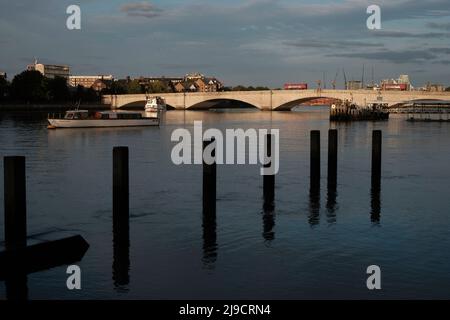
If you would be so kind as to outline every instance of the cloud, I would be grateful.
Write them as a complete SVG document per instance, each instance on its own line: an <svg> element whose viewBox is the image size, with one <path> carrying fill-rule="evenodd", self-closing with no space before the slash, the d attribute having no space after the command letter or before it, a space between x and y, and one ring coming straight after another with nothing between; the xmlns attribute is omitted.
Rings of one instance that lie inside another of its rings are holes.
<svg viewBox="0 0 450 320"><path fill-rule="evenodd" d="M334 48L344 49L349 48L353 48L372 47L370 48L379 47L384 47L383 43L374 43L362 41L344 40L318 40L312 39L310 40L286 41L283 42L284 45L292 47L303 48L331 48L336 49Z"/></svg>
<svg viewBox="0 0 450 320"><path fill-rule="evenodd" d="M430 50L410 50L398 51L382 50L384 51L372 52L356 52L327 55L330 56L348 58L360 58L365 59L382 61L400 64L405 63L415 63L420 64L426 62L430 62L438 56Z"/></svg>
<svg viewBox="0 0 450 320"><path fill-rule="evenodd" d="M121 12L125 12L128 16L135 17L139 17L152 18L160 16L162 11L161 9L155 7L155 6L148 2L138 2L134 3L130 3L126 4L121 7Z"/></svg>
<svg viewBox="0 0 450 320"><path fill-rule="evenodd" d="M444 48L440 47L442 48L431 48L429 49L431 52L443 54L450 54L450 48Z"/></svg>
<svg viewBox="0 0 450 320"><path fill-rule="evenodd" d="M437 61L434 61L433 64L435 64L446 65L446 66L450 65L450 60L441 60Z"/></svg>
<svg viewBox="0 0 450 320"><path fill-rule="evenodd" d="M429 28L433 29L442 30L450 31L450 23L442 23L430 22L425 25Z"/></svg>
<svg viewBox="0 0 450 320"><path fill-rule="evenodd" d="M425 69L414 81L428 81L432 76L448 82L449 65L433 63L449 59L445 47L448 40L448 0L375 0L382 8L383 31L369 31L366 26L367 7L373 0L246 0L240 1L182 0L91 0L83 2L82 32L70 32L65 27L65 10L69 0L23 0L19 2L0 0L0 12L5 13L0 20L0 41L8 41L9 45L3 45L0 51L0 60L10 73L21 71L30 61L20 61L19 57L25 52L31 57L70 64L74 73L91 73L101 69L118 77L148 75L174 75L192 70L219 77L234 84L242 83L280 86L285 81L295 81L301 73L303 81L314 81L322 72L344 67L351 72L359 73L360 66L355 66L355 56L376 65L377 74L388 77L392 74L407 72L411 69ZM87 63L97 66L91 69L83 68ZM406 62L417 63L404 68ZM75 54L81 50L86 56ZM51 50L56 44L59 50Z"/></svg>
<svg viewBox="0 0 450 320"><path fill-rule="evenodd" d="M450 37L450 35L446 33L429 32L427 33L414 33L398 31L389 31L379 30L381 31L376 31L372 33L375 37L386 38L411 38L424 39L437 38L441 38Z"/></svg>

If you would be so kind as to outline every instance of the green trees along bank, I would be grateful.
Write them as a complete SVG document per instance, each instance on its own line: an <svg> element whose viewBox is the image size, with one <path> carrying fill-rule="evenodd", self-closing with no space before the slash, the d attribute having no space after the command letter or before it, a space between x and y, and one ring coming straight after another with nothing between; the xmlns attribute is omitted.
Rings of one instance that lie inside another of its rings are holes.
<svg viewBox="0 0 450 320"><path fill-rule="evenodd" d="M10 83L5 78L0 78L0 103L23 103L28 104L63 103L81 100L84 102L100 102L100 95L92 89L87 89L80 86L75 88L69 88L66 79L58 77L52 79L44 77L39 71L24 71L14 77Z"/></svg>

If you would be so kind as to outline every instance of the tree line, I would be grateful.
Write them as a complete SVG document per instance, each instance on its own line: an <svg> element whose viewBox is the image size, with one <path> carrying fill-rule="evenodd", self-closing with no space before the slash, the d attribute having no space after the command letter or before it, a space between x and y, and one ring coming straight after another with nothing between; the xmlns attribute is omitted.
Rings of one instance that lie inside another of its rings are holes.
<svg viewBox="0 0 450 320"><path fill-rule="evenodd" d="M157 81L149 83L143 83L138 79L130 79L130 78L113 81L104 81L106 87L99 91L81 86L73 87L69 86L66 79L58 77L52 79L44 77L39 71L24 71L14 77L11 82L0 76L0 103L64 103L80 101L83 103L100 103L102 94L134 94L157 93L165 93L176 92L173 83L169 81ZM253 91L270 90L268 87L256 86L257 87L240 85L233 87L225 87L221 89L224 91Z"/></svg>
<svg viewBox="0 0 450 320"><path fill-rule="evenodd" d="M100 101L100 97L96 91L90 88L88 89L80 86L70 89L65 78L57 77L52 79L44 77L39 71L24 71L14 77L10 83L5 78L0 78L0 103L66 103L72 101L81 101L85 102L96 103Z"/></svg>

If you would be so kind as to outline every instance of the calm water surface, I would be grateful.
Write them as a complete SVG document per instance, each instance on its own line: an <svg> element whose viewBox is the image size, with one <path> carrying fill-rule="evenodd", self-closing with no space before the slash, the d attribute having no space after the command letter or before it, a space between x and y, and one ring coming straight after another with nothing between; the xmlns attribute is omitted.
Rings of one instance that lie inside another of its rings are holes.
<svg viewBox="0 0 450 320"><path fill-rule="evenodd" d="M45 114L0 114L0 155L23 155L27 157L27 191L29 244L79 233L90 243L90 248L79 264L82 270L82 291L75 292L66 290L66 267L60 267L28 276L29 297L33 299L217 299L386 298L450 298L450 123L408 123L403 116L392 115L390 122L336 124L339 131L339 161L337 193L327 190L326 171L327 131L330 127L326 110L304 112L168 112L165 125L158 128L72 129L47 131ZM204 128L280 128L280 171L276 178L276 200L274 211L263 210L262 181L257 165L218 166L218 196L216 229L204 230L201 210L202 167L193 165L174 166L169 156L173 145L169 138L173 130L182 127L192 130L194 120L203 120ZM126 144L130 149L130 235L129 264L113 254L112 213L112 147ZM309 195L309 132L314 129L322 129L322 187L319 195ZM383 129L383 171L381 194L371 194L370 183L371 133L373 129ZM382 291L372 292L366 289L366 268L374 263L382 269ZM0 240L4 237L2 204L0 218ZM0 300L6 297L5 283L0 281ZM3 203L3 183L0 183L0 202ZM0 169L0 182L4 178Z"/></svg>

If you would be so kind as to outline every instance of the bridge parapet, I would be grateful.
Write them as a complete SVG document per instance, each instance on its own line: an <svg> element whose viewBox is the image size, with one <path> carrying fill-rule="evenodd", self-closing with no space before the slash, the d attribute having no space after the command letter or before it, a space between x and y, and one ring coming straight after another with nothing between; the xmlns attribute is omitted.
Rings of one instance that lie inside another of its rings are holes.
<svg viewBox="0 0 450 320"><path fill-rule="evenodd" d="M380 101L389 105L389 106L396 105L415 100L450 100L450 92L432 92L410 91L382 91L380 95L379 91L369 90L311 90L282 90L248 91L210 92L180 93L164 93L158 94L166 99L167 104L177 109L187 109L199 106L206 102L213 102L219 100L233 100L246 103L254 106L262 110L277 110L284 106L288 106L318 98L329 98L341 100L353 100L356 104L363 105L370 102ZM113 109L122 107L126 105L140 106L145 104L146 94L127 94L125 95L106 95L102 96L102 102L110 105ZM378 100L380 96L383 100Z"/></svg>

